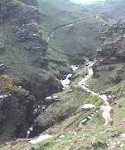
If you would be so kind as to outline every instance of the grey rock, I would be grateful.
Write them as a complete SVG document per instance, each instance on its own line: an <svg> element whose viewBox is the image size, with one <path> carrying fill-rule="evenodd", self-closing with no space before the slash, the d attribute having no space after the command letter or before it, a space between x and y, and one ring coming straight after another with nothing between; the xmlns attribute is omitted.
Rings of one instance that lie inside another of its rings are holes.
<svg viewBox="0 0 125 150"><path fill-rule="evenodd" d="M11 91L11 95L1 95L0 102L0 120L1 128L2 128L7 125L7 127L2 131L5 135L7 131L9 127L9 126L13 126L13 128L17 129L17 133L16 131L13 131L11 134L21 137L25 137L26 135L26 130L29 125L33 122L34 118L33 111L36 106L37 103L35 97L29 94L29 91L27 91L23 89L18 90L17 88L17 90L13 90ZM9 136L11 136L10 134Z"/></svg>
<svg viewBox="0 0 125 150"><path fill-rule="evenodd" d="M55 102L59 102L59 100L58 96L54 95L52 95L47 97L46 97L44 101L45 103L49 103L50 104Z"/></svg>

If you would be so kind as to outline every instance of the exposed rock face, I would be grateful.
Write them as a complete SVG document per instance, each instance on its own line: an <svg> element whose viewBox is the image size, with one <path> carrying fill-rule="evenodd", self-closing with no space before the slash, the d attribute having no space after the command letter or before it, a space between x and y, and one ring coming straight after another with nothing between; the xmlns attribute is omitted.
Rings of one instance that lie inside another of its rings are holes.
<svg viewBox="0 0 125 150"><path fill-rule="evenodd" d="M98 52L100 56L104 57L103 58L103 59L102 63L106 64L110 64L114 63L118 62L116 63L124 62L125 58L125 53L124 49L125 45L125 39L124 35L119 35L121 36L112 37L112 38L111 42L110 39L106 39L108 40L102 45L102 48L100 52Z"/></svg>
<svg viewBox="0 0 125 150"><path fill-rule="evenodd" d="M125 65L124 67L125 59L125 20L123 19L119 19L117 23L110 27L109 28L104 34L104 35L106 39L103 44L102 44L100 48L99 47L97 51L98 53L98 58L99 60L94 67L94 70L95 76L98 76L98 72L103 71L111 72L109 76L110 80L116 83L120 82L123 79L125 79L124 77L125 73L124 71Z"/></svg>
<svg viewBox="0 0 125 150"><path fill-rule="evenodd" d="M27 41L27 45L26 48L28 50L34 49L32 50L37 50L41 51L43 55L45 55L44 52L45 52L47 48L47 44L46 42L42 40L41 35L41 33L39 32L37 20L40 19L40 15L43 16L45 16L41 13L40 13L38 9L34 8L23 8L18 11L18 25L15 29L14 32L16 36L18 36L21 41Z"/></svg>
<svg viewBox="0 0 125 150"><path fill-rule="evenodd" d="M119 19L117 23L114 25L110 27L109 28L105 33L104 35L106 38L105 42L103 43L101 47L97 50L100 57L104 57L103 58L100 63L110 64L118 62L121 63L119 62L124 62L125 54L125 49L124 51L125 43L125 20L123 19Z"/></svg>
<svg viewBox="0 0 125 150"><path fill-rule="evenodd" d="M21 3L15 0L4 0L0 2L0 18L2 19L1 21L11 17L14 18L16 17L18 24L18 25L14 30L15 35L18 36L21 41L26 41L27 43L26 49L28 49L28 50L32 48L34 50L41 50L41 52L46 50L47 48L47 43L41 39L41 33L39 31L38 27L38 23L37 23L40 18L44 17L44 14L40 12L37 8L29 6L24 4L24 6L23 7L23 3Z"/></svg>
<svg viewBox="0 0 125 150"><path fill-rule="evenodd" d="M2 19L9 16L10 15L9 13L10 11L9 12L9 7L11 7L10 2L9 4L9 0L5 0L3 1L1 0L0 3L0 18Z"/></svg>
<svg viewBox="0 0 125 150"><path fill-rule="evenodd" d="M52 94L57 92L62 91L62 85L60 81L55 78L55 77L50 74L49 76L47 72L46 75L47 78L43 80L45 81L43 81L38 82L32 86L34 86L34 87L31 91L35 96L37 99L45 101L44 100L45 96L48 95L52 95Z"/></svg>
<svg viewBox="0 0 125 150"><path fill-rule="evenodd" d="M15 78L20 82L16 83L24 87L20 89L13 89L14 85L10 82L4 82L0 80L0 86L1 84L0 93L6 93L6 87L10 89L5 97L0 97L0 133L9 136L26 137L26 132L31 125L33 124L36 117L33 112L36 107L41 104L45 97L61 90L62 86L59 80L58 80L49 72L48 65L47 61L45 61L46 58L47 44L42 38L42 34L39 30L38 25L44 16L44 14L34 7L25 4L15 0L0 0L0 20L1 18L0 27L0 57L1 61L0 66L0 73L8 75ZM8 95L10 93L12 95Z"/></svg>
<svg viewBox="0 0 125 150"><path fill-rule="evenodd" d="M38 25L40 21L44 18L44 14L41 12L36 8L29 5L27 5L19 1L13 0L2 0L4 1L0 1L0 12L1 24L0 29L1 35L0 46L1 46L0 50L2 54L2 58L1 58L4 63L6 67L6 73L19 79L24 88L25 88L32 92L36 97L37 98L41 100L43 99L50 94L60 91L61 87L61 85L51 73L48 73L49 69L48 68L48 63L46 60L47 47L47 43L43 40L42 39L42 34L39 30ZM7 57L11 58L9 59L9 61Z"/></svg>
<svg viewBox="0 0 125 150"><path fill-rule="evenodd" d="M37 104L35 97L29 94L29 91L27 91L23 89L19 89L15 90L12 90L10 95L7 94L6 97L1 97L0 100L0 116L1 132L10 136L14 136L16 135L21 137L25 137L26 135L26 131L29 126L33 121L34 118L33 111L36 106L36 102ZM9 132L8 134L8 130L10 130Z"/></svg>
<svg viewBox="0 0 125 150"><path fill-rule="evenodd" d="M79 22L74 23L62 28L56 32L55 32L54 36L55 43L57 39L55 38L59 38L60 39L59 35L61 35L62 45L61 45L64 52L68 54L73 56L73 55L75 56L70 59L73 61L80 62L80 63L84 62L83 56L91 57L89 56L94 57L94 54L96 54L96 50L99 45L102 44L101 34L101 31L105 29L105 26L100 26L97 20L95 19L84 19L81 21L77 21ZM55 44L59 45L59 42Z"/></svg>

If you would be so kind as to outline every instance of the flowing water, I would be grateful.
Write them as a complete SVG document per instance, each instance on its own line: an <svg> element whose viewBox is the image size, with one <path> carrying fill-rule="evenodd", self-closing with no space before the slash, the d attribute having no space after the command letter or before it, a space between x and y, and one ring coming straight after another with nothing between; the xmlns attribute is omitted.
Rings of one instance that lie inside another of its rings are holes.
<svg viewBox="0 0 125 150"><path fill-rule="evenodd" d="M60 81L63 86L63 89L67 89L69 87L71 80L71 78L73 74L78 68L78 66L76 65L71 65L72 73L69 73L66 77L65 79L61 79Z"/></svg>
<svg viewBox="0 0 125 150"><path fill-rule="evenodd" d="M103 100L103 102L107 103L108 105L104 106L104 105L101 106L101 110L103 110L102 116L105 120L105 125L108 125L112 120L111 116L110 118L110 113L112 108L109 104L108 101L108 96L106 94L102 94L102 95L95 92L88 88L88 84L87 86L86 82L91 76L92 78L93 72L93 68L92 68L95 63L97 62L96 60L92 61L89 61L87 58L86 60L86 65L88 70L88 74L78 83L79 86L87 92L92 95L95 95L99 97ZM52 138L53 136L41 134L40 136L36 137L35 138L30 140L29 142L33 144L38 143L40 141L42 141L46 139L47 138ZM71 73L66 76L66 79L65 79L61 81L63 86L63 89L67 89L69 86L70 82L71 82L69 78L73 77ZM95 110L97 111L88 116L83 119L80 123L80 125L81 125L91 119L98 111L99 110ZM27 137L28 139L30 134L33 130L35 125L35 121L34 119L34 124L28 129L27 133ZM77 66L73 65L71 67L73 72L77 70L78 68Z"/></svg>

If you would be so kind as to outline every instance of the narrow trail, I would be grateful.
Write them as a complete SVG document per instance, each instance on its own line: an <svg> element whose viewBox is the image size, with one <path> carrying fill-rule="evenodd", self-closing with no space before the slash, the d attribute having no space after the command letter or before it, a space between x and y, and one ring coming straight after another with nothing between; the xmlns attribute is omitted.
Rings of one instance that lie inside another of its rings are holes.
<svg viewBox="0 0 125 150"><path fill-rule="evenodd" d="M99 97L104 101L107 101L107 99L106 95L100 95L92 91L88 88L87 87L86 83L85 82L93 75L93 71L92 66L96 63L96 59L95 61L91 61L91 62L87 60L86 60L88 63L88 75L86 75L84 79L83 79L79 82L79 86L81 86L81 88L82 88L86 91L93 95L97 95ZM86 21L96 19L94 18L83 18L85 19L78 20L74 22L66 24L63 25L55 28L54 31L50 32L50 33L47 38L46 42L49 43L50 38L53 38L54 37L54 33L57 31L66 27L71 27L69 26L73 27L71 26L84 22L86 19ZM40 136L36 137L29 141L30 143L34 144L40 142L40 141L44 141L45 139L52 138L53 136L41 134ZM29 138L30 132L33 131L34 125L33 123L33 127L32 125L27 132L27 138ZM64 54L63 52L62 54ZM92 115L94 115L93 113Z"/></svg>
<svg viewBox="0 0 125 150"><path fill-rule="evenodd" d="M55 32L60 30L61 29L66 28L64 27L69 27L80 23L86 20L92 20L96 18L83 18L85 19L78 20L74 22L65 24L61 26L57 27L55 27L54 31L50 32L50 33L47 38L46 42L49 43L50 38L52 37L53 39L54 35Z"/></svg>
<svg viewBox="0 0 125 150"><path fill-rule="evenodd" d="M101 95L92 91L88 88L88 85L86 85L86 81L93 75L93 68L92 68L95 63L97 62L96 60L92 61L86 60L87 64L86 62L86 65L88 69L88 73L78 84L80 87L89 93L93 95L98 95L96 96L100 97L103 101L104 102L108 104L105 106L102 105L101 108L103 111L102 116L105 120L105 124L104 124L105 126L110 125L110 124L112 120L112 118L110 116L110 112L112 108L109 104L108 102L108 98L105 94ZM52 135L44 134L40 134L40 135L29 140L29 143L34 144L38 143L45 140L45 139L52 138L54 137ZM81 121L79 126L88 121L98 112L97 108L96 111L92 113L88 116L86 117ZM27 139L29 136L28 134L28 136Z"/></svg>
<svg viewBox="0 0 125 150"><path fill-rule="evenodd" d="M88 74L80 81L78 85L87 92L92 95L95 95L102 99L104 103L105 104L101 106L101 110L103 111L102 116L105 120L105 124L103 125L107 126L111 124L112 120L110 113L112 108L109 104L108 100L108 96L104 94L102 95L101 95L97 93L96 93L88 88L88 84L87 86L86 82L93 74L93 68L92 68L95 63L97 62L96 60L92 61L86 60L87 63L86 64L88 70Z"/></svg>

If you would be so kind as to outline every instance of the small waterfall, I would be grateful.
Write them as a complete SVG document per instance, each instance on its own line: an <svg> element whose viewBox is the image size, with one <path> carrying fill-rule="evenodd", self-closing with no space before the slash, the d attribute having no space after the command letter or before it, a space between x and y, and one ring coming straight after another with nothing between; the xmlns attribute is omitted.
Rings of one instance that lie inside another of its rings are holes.
<svg viewBox="0 0 125 150"><path fill-rule="evenodd" d="M73 74L78 68L79 67L75 65L71 65L71 67L72 73L69 73L64 80L62 78L60 81L63 86L63 89L67 89L69 87L71 80L71 78Z"/></svg>
<svg viewBox="0 0 125 150"><path fill-rule="evenodd" d="M43 105L42 107L38 105L34 110L33 113L36 117L34 120L33 124L29 127L26 134L27 134L26 137L27 138L29 138L31 133L34 129L38 122L38 117L37 116L41 114L44 114L45 112L45 106Z"/></svg>

